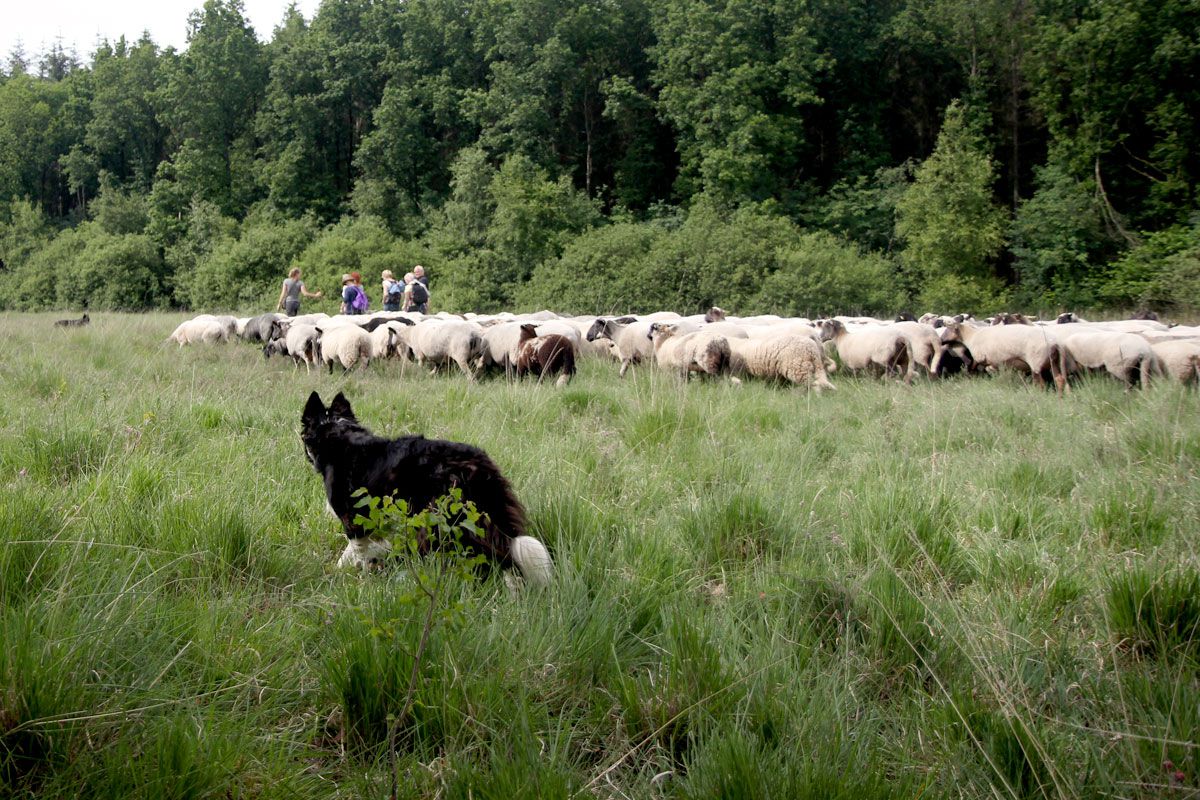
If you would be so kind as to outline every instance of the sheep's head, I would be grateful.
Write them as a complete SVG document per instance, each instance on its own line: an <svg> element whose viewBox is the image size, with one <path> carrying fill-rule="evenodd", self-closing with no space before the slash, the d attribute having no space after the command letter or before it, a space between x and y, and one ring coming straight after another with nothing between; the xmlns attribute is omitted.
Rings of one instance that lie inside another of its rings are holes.
<svg viewBox="0 0 1200 800"><path fill-rule="evenodd" d="M1075 313L1071 312L1066 312L1059 315L1056 319L1056 324L1066 324L1077 323L1079 319Z"/></svg>
<svg viewBox="0 0 1200 800"><path fill-rule="evenodd" d="M607 328L609 322L602 318L597 318L589 328L586 335L586 341L594 341L598 338L609 336Z"/></svg>
<svg viewBox="0 0 1200 800"><path fill-rule="evenodd" d="M716 306L712 306L706 313L703 320L707 323L722 321L726 318L726 312L722 309Z"/></svg>
<svg viewBox="0 0 1200 800"><path fill-rule="evenodd" d="M648 338L657 343L662 341L674 335L678 329L677 325L671 323L655 322L650 327L648 334Z"/></svg>
<svg viewBox="0 0 1200 800"><path fill-rule="evenodd" d="M944 331L941 335L941 338L944 343L958 342L962 341L961 331L962 323L958 322L952 322L944 325Z"/></svg>
<svg viewBox="0 0 1200 800"><path fill-rule="evenodd" d="M824 341L830 340L846 332L845 326L840 320L832 319L820 320L819 330L820 328L820 338Z"/></svg>
<svg viewBox="0 0 1200 800"><path fill-rule="evenodd" d="M532 323L525 323L520 326L520 332L518 342L524 342L536 337L537 336L536 325Z"/></svg>

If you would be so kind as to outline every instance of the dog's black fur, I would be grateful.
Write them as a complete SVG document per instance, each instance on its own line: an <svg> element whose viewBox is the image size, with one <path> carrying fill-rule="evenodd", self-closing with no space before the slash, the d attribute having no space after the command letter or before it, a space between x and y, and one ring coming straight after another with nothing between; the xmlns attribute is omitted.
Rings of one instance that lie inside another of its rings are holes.
<svg viewBox="0 0 1200 800"><path fill-rule="evenodd" d="M53 324L57 327L81 327L90 324L90 316L85 312L80 319L70 319L58 320Z"/></svg>
<svg viewBox="0 0 1200 800"><path fill-rule="evenodd" d="M326 409L315 390L310 396L303 411L301 436L308 458L324 481L328 503L342 524L348 539L358 539L367 534L353 521L359 510L354 492L363 487L373 497L392 496L406 501L412 512L423 510L454 487L461 489L463 500L471 500L481 514L479 537L464 531L462 541L469 554L483 554L491 563L506 568L512 568L511 540L526 533L526 513L498 468L485 452L472 445L411 435L389 440L372 434L358 422L347 399L339 392ZM431 548L429 542L422 542L422 552Z"/></svg>

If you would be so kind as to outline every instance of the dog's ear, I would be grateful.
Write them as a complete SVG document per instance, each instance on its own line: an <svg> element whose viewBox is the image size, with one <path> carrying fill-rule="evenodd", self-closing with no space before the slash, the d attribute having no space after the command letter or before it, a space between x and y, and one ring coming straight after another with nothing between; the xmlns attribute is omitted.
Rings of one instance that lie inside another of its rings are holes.
<svg viewBox="0 0 1200 800"><path fill-rule="evenodd" d="M339 392L330 403L329 411L332 415L352 420L356 419L353 411L349 402L345 397L343 393Z"/></svg>
<svg viewBox="0 0 1200 800"><path fill-rule="evenodd" d="M302 422L305 427L310 427L316 424L325 414L326 410L317 392L313 391L310 395L304 408L302 416Z"/></svg>

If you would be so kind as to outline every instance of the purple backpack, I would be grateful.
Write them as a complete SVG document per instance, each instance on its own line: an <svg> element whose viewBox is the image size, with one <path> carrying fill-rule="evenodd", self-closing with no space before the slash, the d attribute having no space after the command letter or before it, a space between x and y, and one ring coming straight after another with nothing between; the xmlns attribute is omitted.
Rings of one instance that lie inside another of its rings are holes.
<svg viewBox="0 0 1200 800"><path fill-rule="evenodd" d="M355 287L356 290L355 295L351 303L352 310L359 312L365 312L369 307L369 300L365 292L360 287Z"/></svg>

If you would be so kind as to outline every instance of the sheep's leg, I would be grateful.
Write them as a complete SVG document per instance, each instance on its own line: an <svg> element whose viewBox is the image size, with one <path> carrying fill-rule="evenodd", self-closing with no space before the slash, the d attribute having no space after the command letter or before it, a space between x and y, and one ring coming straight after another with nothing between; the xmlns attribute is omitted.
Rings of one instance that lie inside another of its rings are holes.
<svg viewBox="0 0 1200 800"><path fill-rule="evenodd" d="M619 377L623 378L627 371L631 362L627 359L622 359L620 368L619 373Z"/></svg>

